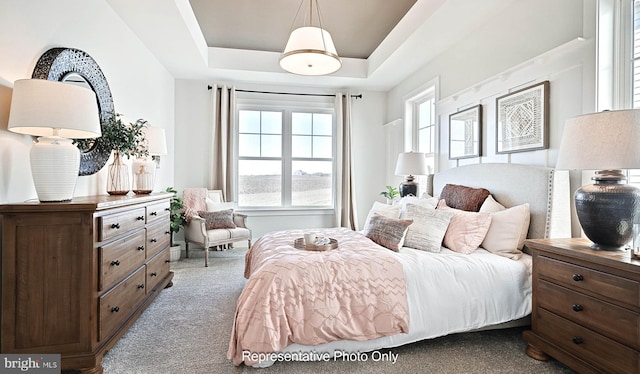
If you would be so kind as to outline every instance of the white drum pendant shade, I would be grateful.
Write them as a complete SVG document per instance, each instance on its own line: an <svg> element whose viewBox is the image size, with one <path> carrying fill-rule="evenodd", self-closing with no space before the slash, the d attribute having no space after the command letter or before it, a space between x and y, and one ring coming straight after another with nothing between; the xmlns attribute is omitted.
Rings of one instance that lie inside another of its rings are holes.
<svg viewBox="0 0 640 374"><path fill-rule="evenodd" d="M330 35L327 31L318 27L308 26L295 29L291 34L280 60L280 66L285 70L294 74L310 76L323 75L330 74L340 69L342 64Z"/></svg>
<svg viewBox="0 0 640 374"><path fill-rule="evenodd" d="M33 181L39 200L43 202L53 202L68 201L72 199L77 181L80 161L80 153L78 148L72 144L72 140L58 137L39 137L38 142L33 145L30 151L30 161Z"/></svg>

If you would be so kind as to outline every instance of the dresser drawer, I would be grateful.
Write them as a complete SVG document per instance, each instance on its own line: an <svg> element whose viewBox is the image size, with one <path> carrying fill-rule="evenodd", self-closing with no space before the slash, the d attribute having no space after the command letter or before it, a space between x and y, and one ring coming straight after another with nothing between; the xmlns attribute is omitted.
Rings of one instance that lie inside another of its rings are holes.
<svg viewBox="0 0 640 374"><path fill-rule="evenodd" d="M543 256L539 256L537 260L537 268L540 277L561 283L572 289L579 291L585 291L594 295L608 299L614 302L629 306L633 308L640 306L639 298L640 296L640 286L639 282L609 274L573 264Z"/></svg>
<svg viewBox="0 0 640 374"><path fill-rule="evenodd" d="M169 208L170 208L169 201L164 201L166 202L157 203L147 206L146 211L146 222L151 223L155 221L163 219L169 216L170 211Z"/></svg>
<svg viewBox="0 0 640 374"><path fill-rule="evenodd" d="M636 351L588 329L556 315L544 309L538 308L536 313L537 323L537 333L562 349L591 364L601 368L603 372L612 373L638 373L639 367L640 354Z"/></svg>
<svg viewBox="0 0 640 374"><path fill-rule="evenodd" d="M121 326L124 321L143 299L146 293L145 288L145 266L141 266L138 270L120 283L101 297L99 302L100 306L100 329L99 333L100 339L107 337L116 329Z"/></svg>
<svg viewBox="0 0 640 374"><path fill-rule="evenodd" d="M156 254L170 245L170 226L168 220L164 220L147 226L146 233L146 258L148 259L152 257Z"/></svg>
<svg viewBox="0 0 640 374"><path fill-rule="evenodd" d="M99 237L99 241L104 241L126 233L135 229L140 228L145 226L146 211L144 207L139 208L123 212L107 215L100 218Z"/></svg>
<svg viewBox="0 0 640 374"><path fill-rule="evenodd" d="M640 314L574 291L561 286L541 280L538 284L537 293L537 302L539 306L579 324L606 335L621 343L633 346L640 347Z"/></svg>
<svg viewBox="0 0 640 374"><path fill-rule="evenodd" d="M163 280L170 271L169 263L170 251L168 247L165 250L161 252L149 261L146 265L146 286L147 284L146 292L152 292L157 285L159 283Z"/></svg>
<svg viewBox="0 0 640 374"><path fill-rule="evenodd" d="M99 259L100 268L99 291L106 290L122 279L145 262L145 230L140 230L133 234L105 245L99 249Z"/></svg>

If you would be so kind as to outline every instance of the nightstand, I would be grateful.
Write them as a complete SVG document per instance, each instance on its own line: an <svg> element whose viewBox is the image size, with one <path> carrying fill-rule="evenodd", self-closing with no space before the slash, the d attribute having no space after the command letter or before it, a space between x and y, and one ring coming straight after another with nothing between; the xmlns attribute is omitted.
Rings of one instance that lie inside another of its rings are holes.
<svg viewBox="0 0 640 374"><path fill-rule="evenodd" d="M546 360L550 356L581 373L640 373L640 260L631 259L631 251L605 251L590 249L591 242L585 239L538 239L525 242L533 257L532 329L522 334L528 345L526 353L531 357L540 360Z"/></svg>

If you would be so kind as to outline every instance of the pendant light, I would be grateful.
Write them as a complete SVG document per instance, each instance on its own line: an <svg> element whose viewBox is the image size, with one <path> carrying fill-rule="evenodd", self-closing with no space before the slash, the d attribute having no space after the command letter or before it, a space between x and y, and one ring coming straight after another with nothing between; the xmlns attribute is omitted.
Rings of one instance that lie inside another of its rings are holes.
<svg viewBox="0 0 640 374"><path fill-rule="evenodd" d="M319 27L313 26L313 6L314 0L309 0L309 25L300 27L291 32L288 41L279 61L281 67L288 72L295 74L309 76L314 76L325 75L333 73L340 69L342 65L341 59L338 55L329 32L323 29L318 4L316 0L316 11L318 18ZM294 19L294 24L305 0L302 0Z"/></svg>

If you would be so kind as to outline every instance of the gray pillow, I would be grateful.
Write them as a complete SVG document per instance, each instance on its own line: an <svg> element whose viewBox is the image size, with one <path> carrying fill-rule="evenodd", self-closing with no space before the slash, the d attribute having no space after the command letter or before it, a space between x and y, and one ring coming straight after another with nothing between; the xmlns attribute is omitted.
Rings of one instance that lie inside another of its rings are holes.
<svg viewBox="0 0 640 374"><path fill-rule="evenodd" d="M454 213L449 211L445 211L427 208L416 204L407 204L406 209L401 218L404 219L412 219L413 223L409 226L403 246L432 252L440 252L443 240L451 219Z"/></svg>

